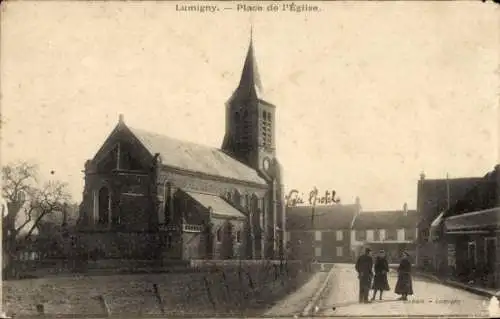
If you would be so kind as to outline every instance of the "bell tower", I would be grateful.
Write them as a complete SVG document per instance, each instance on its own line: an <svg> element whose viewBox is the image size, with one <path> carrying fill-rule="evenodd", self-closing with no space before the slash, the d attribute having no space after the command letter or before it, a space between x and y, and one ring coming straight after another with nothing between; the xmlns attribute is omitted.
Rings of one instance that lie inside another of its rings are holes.
<svg viewBox="0 0 500 319"><path fill-rule="evenodd" d="M275 106L264 100L262 85L256 63L254 51L253 37L251 32L249 46L244 63L239 84L238 86L226 104L226 130L222 150L241 162L255 169L270 178L274 177L276 173L274 167L276 160L275 121Z"/></svg>

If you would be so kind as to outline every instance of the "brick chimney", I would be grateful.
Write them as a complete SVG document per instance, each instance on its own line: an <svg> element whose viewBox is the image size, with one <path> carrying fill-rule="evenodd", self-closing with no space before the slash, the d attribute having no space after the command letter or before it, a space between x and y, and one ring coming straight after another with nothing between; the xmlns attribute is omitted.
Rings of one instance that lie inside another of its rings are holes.
<svg viewBox="0 0 500 319"><path fill-rule="evenodd" d="M119 123L124 123L124 115L123 114L119 114Z"/></svg>
<svg viewBox="0 0 500 319"><path fill-rule="evenodd" d="M408 211L408 206L406 202L405 202L403 206L403 209L404 215L407 215Z"/></svg>
<svg viewBox="0 0 500 319"><path fill-rule="evenodd" d="M425 176L426 177L424 172L422 171L420 174L420 179L421 181L425 180Z"/></svg>

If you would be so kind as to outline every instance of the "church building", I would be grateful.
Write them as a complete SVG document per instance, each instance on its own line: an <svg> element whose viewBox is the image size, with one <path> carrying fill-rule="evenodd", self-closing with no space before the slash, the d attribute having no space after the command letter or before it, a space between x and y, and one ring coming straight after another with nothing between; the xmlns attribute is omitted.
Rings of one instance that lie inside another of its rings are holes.
<svg viewBox="0 0 500 319"><path fill-rule="evenodd" d="M253 41L251 40L244 64L239 85L226 103L226 130L221 148L215 148L178 140L152 132L127 125L123 116L92 159L85 163L85 183L78 227L81 241L85 248L100 258L175 259L265 259L278 258L283 251L285 226L284 187L282 180L282 169L276 157L276 107L263 99L261 85L254 55Z"/></svg>

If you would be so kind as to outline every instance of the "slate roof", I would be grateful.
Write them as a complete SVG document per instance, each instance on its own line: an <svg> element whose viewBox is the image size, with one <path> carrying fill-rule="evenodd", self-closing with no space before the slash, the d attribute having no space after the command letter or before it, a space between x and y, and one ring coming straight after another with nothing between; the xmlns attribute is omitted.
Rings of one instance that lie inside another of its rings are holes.
<svg viewBox="0 0 500 319"><path fill-rule="evenodd" d="M259 176L257 171L234 159L219 149L190 142L180 140L144 130L126 126L152 155L156 153L160 154L163 166L164 165L188 171L203 173L214 176L218 176L236 180L259 184L263 185L267 185L264 179Z"/></svg>
<svg viewBox="0 0 500 319"><path fill-rule="evenodd" d="M450 202L450 206L452 206L466 194L469 190L473 188L480 179L477 177L470 177L466 178L453 178L448 180L446 179L425 179L419 181L417 205L417 209L421 218L420 223L425 224L430 224L442 212L447 209L448 205L447 198L447 183L449 183Z"/></svg>
<svg viewBox="0 0 500 319"><path fill-rule="evenodd" d="M247 217L237 209L218 196L204 193L200 193L188 191L183 191L196 201L207 209L211 207L214 214L228 217L245 218Z"/></svg>
<svg viewBox="0 0 500 319"><path fill-rule="evenodd" d="M404 210L393 210L391 211L363 211L357 215L353 223L353 229L360 230L375 229L412 228L416 228L418 221L418 216L416 210L408 210L405 216Z"/></svg>
<svg viewBox="0 0 500 319"><path fill-rule="evenodd" d="M254 50L253 40L251 38L250 42L245 60L240 80L238 87L233 94L229 100L235 100L241 98L247 98L252 95L260 99L262 98L262 92L263 88L256 61L255 57Z"/></svg>
<svg viewBox="0 0 500 319"><path fill-rule="evenodd" d="M357 211L357 206L355 204L351 205L315 206L314 229L320 230L321 229L350 229L352 221ZM312 226L311 223L312 206L296 206L294 207L288 207L286 212L287 224L287 230L293 231L294 230L310 230Z"/></svg>
<svg viewBox="0 0 500 319"><path fill-rule="evenodd" d="M445 227L447 231L453 231L473 229L496 228L500 228L500 206L495 208L473 212L450 217L445 219Z"/></svg>

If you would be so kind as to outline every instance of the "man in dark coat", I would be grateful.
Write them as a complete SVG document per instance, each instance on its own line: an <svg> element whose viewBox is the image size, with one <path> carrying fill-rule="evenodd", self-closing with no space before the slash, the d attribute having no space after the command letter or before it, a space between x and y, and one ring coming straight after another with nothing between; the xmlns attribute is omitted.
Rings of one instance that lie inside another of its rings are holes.
<svg viewBox="0 0 500 319"><path fill-rule="evenodd" d="M365 249L365 254L360 256L357 261L355 268L358 273L359 285L359 303L368 303L370 302L368 298L371 282L373 275L372 269L373 265L373 261L371 255L371 250L368 248Z"/></svg>

